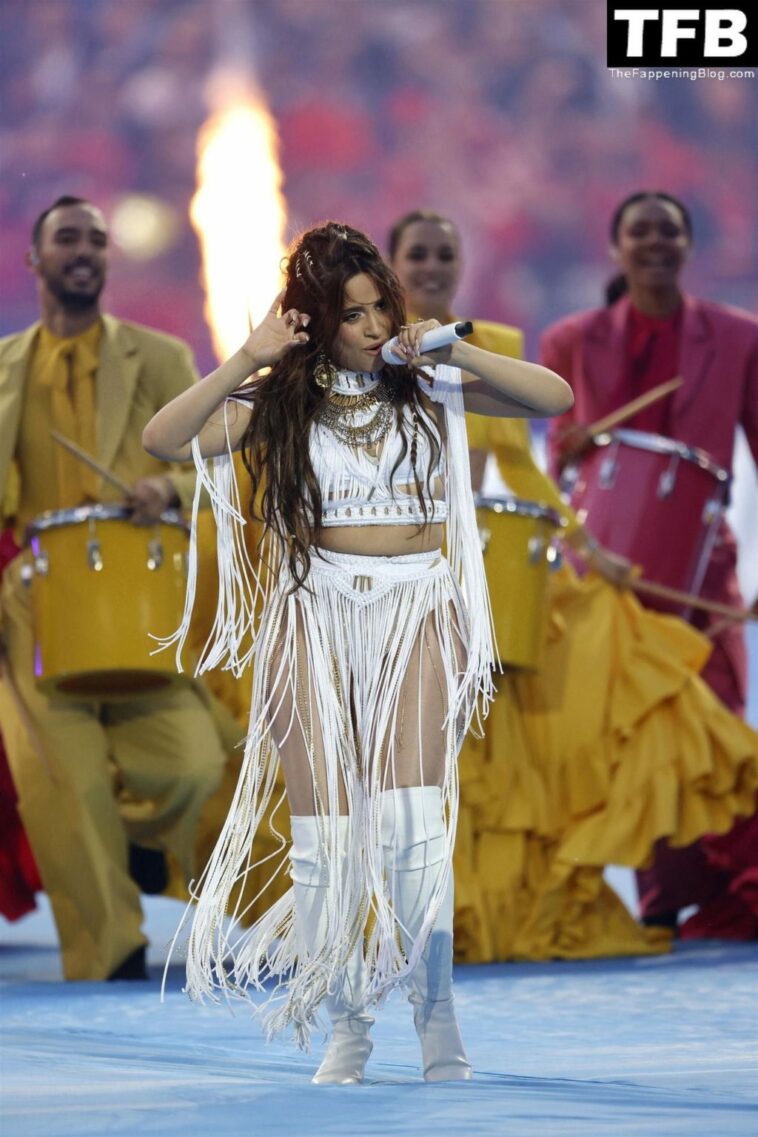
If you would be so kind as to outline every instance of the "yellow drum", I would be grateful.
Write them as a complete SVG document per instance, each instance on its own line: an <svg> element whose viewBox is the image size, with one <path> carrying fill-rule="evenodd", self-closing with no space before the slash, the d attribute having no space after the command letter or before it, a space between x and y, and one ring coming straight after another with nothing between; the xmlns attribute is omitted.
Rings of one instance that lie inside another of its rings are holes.
<svg viewBox="0 0 758 1137"><path fill-rule="evenodd" d="M173 653L150 654L156 645L149 635L169 635L181 621L185 594L188 529L178 513L166 512L158 524L147 527L132 525L125 507L94 505L42 514L31 523L27 533L30 548L24 576L31 586L35 639L35 673L38 687L47 694L81 699L126 697L160 691L183 679L175 673Z"/></svg>
<svg viewBox="0 0 758 1137"><path fill-rule="evenodd" d="M552 540L561 524L559 515L553 510L540 504L509 497L476 497L478 524L489 588L500 659L506 665L535 671L540 666L546 630L548 574L558 555Z"/></svg>

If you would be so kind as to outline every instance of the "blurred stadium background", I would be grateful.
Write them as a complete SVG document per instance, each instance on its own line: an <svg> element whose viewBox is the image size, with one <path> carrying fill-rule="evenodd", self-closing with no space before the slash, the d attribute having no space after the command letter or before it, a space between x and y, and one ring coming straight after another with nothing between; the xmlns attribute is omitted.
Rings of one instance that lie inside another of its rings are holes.
<svg viewBox="0 0 758 1137"><path fill-rule="evenodd" d="M214 360L198 287L199 251L188 213L195 182L198 132L212 112L235 97L240 78L258 86L276 124L287 214L286 237L313 221L334 215L366 229L382 245L391 220L420 204L455 217L464 235L467 265L460 310L523 326L532 352L541 327L570 310L596 304L609 269L606 253L608 216L619 197L640 186L664 188L683 197L694 213L698 252L686 279L692 291L754 310L758 304L755 136L758 81L614 80L605 68L605 3L601 0L6 0L0 11L1 218L3 251L1 332L17 329L36 317L34 285L23 264L30 222L59 193L75 192L100 204L115 222L116 250L107 305L119 314L186 336L204 368Z"/></svg>
<svg viewBox="0 0 758 1137"><path fill-rule="evenodd" d="M266 131L275 173L263 173L243 128L227 140L232 162L219 174L235 205L216 207L230 226L224 272L263 270L262 295L274 295L280 247L271 236L287 241L300 228L331 215L364 228L383 246L390 222L409 209L422 205L453 216L462 231L467 259L459 312L522 326L532 355L541 329L562 314L599 303L610 266L607 256L607 220L620 197L640 187L663 188L684 198L694 216L697 252L685 278L691 292L756 311L758 304L758 166L755 161L758 80L626 80L613 78L605 67L605 0L6 0L0 9L0 223L4 261L0 281L0 334L21 328L36 318L36 290L23 261L32 219L60 193L76 193L99 203L111 220L115 247L106 307L121 315L182 336L193 345L201 369L209 369L216 355L204 309L200 245L189 215L196 188L199 141L219 114L246 106L271 115ZM737 521L746 542L754 525L755 479L750 463L740 459ZM263 209L260 194L280 181L284 216L242 239ZM750 594L758 588L758 550L743 558L743 583ZM256 241L268 242L265 266L257 264Z"/></svg>

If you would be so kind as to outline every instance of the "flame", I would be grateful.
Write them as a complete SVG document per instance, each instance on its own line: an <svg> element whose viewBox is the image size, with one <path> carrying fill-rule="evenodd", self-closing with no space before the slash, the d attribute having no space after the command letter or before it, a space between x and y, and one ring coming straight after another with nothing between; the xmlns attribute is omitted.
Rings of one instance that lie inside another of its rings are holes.
<svg viewBox="0 0 758 1137"><path fill-rule="evenodd" d="M218 358L225 359L238 348L254 325L261 321L281 286L281 262L285 252L286 205L281 191L282 175L278 160L278 139L276 126L261 97L251 93L213 114L201 129L198 140L198 187L190 207L190 217L200 240L203 264L203 281L206 292L206 314Z"/></svg>

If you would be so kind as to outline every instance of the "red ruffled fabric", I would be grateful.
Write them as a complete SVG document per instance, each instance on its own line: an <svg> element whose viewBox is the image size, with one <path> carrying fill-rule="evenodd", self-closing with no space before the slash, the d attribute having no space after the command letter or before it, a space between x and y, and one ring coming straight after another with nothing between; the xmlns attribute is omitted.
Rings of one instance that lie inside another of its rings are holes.
<svg viewBox="0 0 758 1137"><path fill-rule="evenodd" d="M679 928L681 939L714 938L741 941L758 939L758 801L757 812L751 817L739 822L725 835L706 838L703 843L707 858L714 867L730 877L727 891L715 900L704 905Z"/></svg>

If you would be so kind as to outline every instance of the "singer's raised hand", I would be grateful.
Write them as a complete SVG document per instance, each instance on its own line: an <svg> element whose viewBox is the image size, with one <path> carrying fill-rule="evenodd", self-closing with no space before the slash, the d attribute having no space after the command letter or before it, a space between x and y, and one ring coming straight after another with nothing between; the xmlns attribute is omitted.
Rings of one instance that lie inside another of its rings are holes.
<svg viewBox="0 0 758 1137"><path fill-rule="evenodd" d="M245 342L242 349L252 362L256 370L265 367L269 367L280 360L287 352L310 341L305 329L310 321L310 316L293 308L279 314L279 309L284 296L283 291L278 294L264 318L251 333Z"/></svg>
<svg viewBox="0 0 758 1137"><path fill-rule="evenodd" d="M284 295L282 291L274 301L265 317L249 336L242 347L200 382L184 391L156 413L143 431L143 444L149 453L168 461L186 461L192 458L190 440L197 437L203 457L214 457L240 445L251 411L234 402L230 411L225 402L231 394L248 383L251 375L278 362L289 352L308 343L310 338L305 329L310 321L310 316L294 308L278 314Z"/></svg>
<svg viewBox="0 0 758 1137"><path fill-rule="evenodd" d="M435 319L419 320L412 324L402 325L398 333L399 346L408 359L419 355L421 341L424 333L441 326L439 321Z"/></svg>
<svg viewBox="0 0 758 1137"><path fill-rule="evenodd" d="M410 325L403 325L398 334L399 350L415 367L430 366L448 362L453 346L449 344L430 352L421 353L421 341L424 335L432 330L441 326L440 322L434 318L424 321L419 321Z"/></svg>

